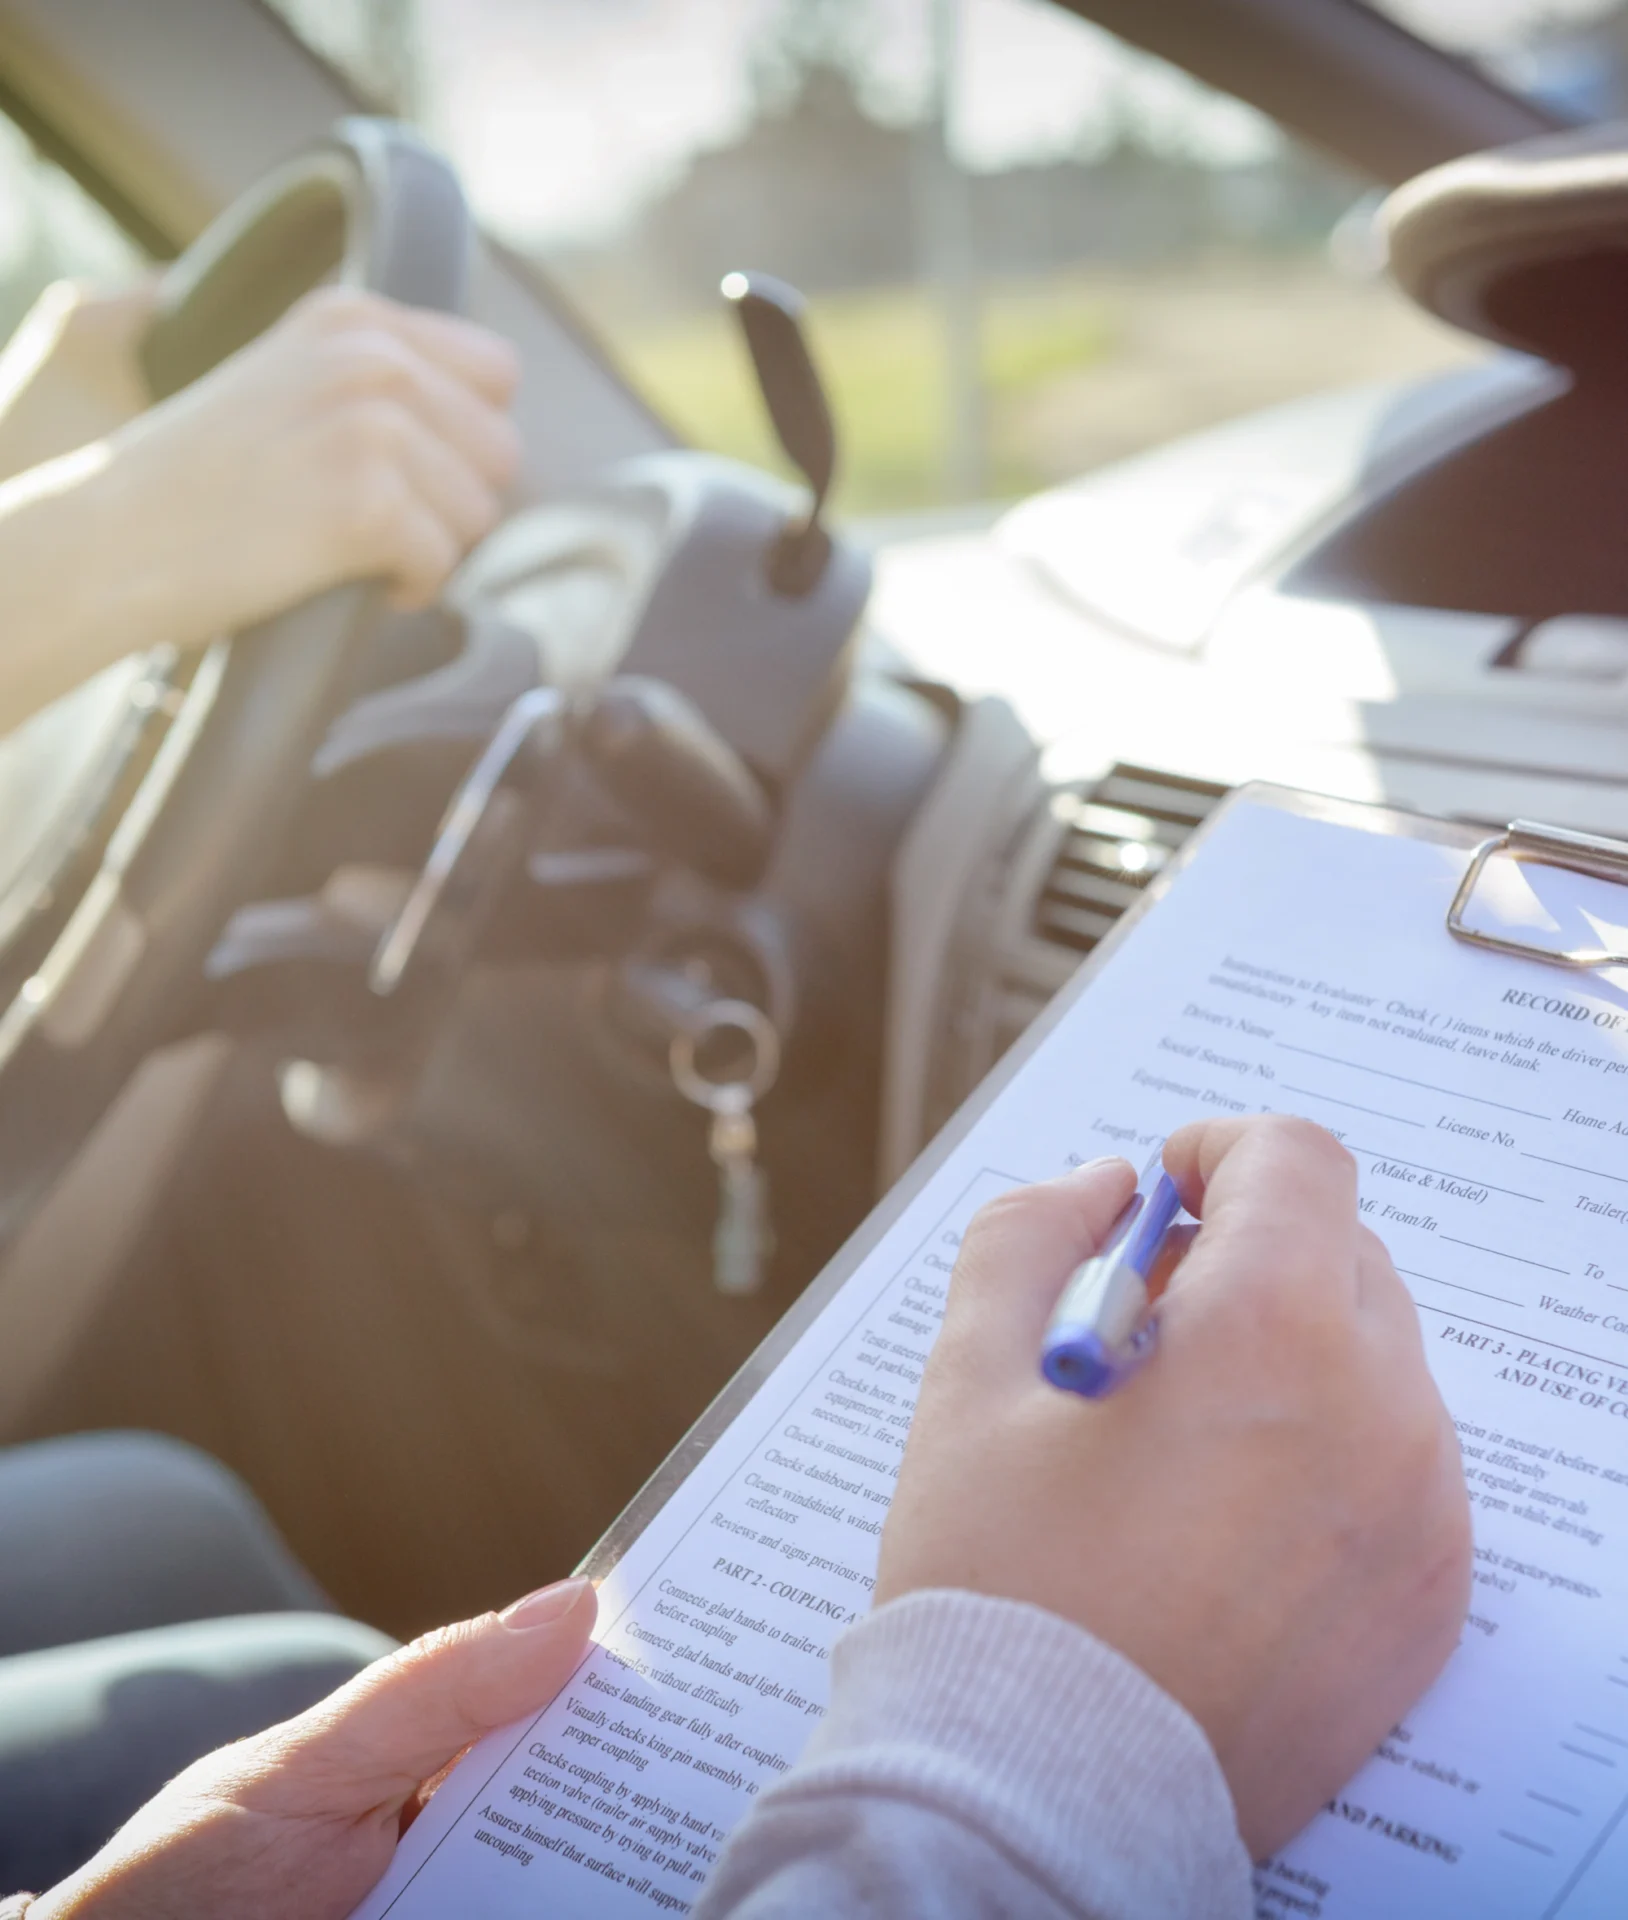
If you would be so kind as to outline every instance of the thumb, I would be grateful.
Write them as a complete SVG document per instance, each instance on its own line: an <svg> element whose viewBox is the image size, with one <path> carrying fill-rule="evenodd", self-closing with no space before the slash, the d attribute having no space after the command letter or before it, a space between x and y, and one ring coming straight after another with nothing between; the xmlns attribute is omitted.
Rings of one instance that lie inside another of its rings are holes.
<svg viewBox="0 0 1628 1920"><path fill-rule="evenodd" d="M1124 1159L1111 1158L1090 1163L1061 1178L1013 1190L981 1209L964 1234L946 1309L940 1345L982 1375L1037 1377L1039 1347L1044 1328L1069 1272L1098 1249L1135 1190L1136 1172Z"/></svg>
<svg viewBox="0 0 1628 1920"><path fill-rule="evenodd" d="M427 1779L484 1734L541 1710L560 1691L585 1653L597 1611L593 1582L577 1577L535 1592L504 1611L436 1630L380 1661L285 1729L288 1756L330 1812L343 1803L359 1812L400 1806Z"/></svg>

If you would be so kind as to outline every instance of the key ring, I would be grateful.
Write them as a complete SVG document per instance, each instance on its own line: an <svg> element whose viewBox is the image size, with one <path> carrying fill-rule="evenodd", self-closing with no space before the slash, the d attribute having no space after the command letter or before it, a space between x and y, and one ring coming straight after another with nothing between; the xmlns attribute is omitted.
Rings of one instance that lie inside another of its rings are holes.
<svg viewBox="0 0 1628 1920"><path fill-rule="evenodd" d="M778 1075L780 1063L779 1034L769 1017L754 1004L739 999L714 1002L692 1026L673 1033L668 1058L674 1086L686 1099L707 1110L717 1112L724 1106L740 1102L743 1092L748 1106L757 1102L771 1089ZM715 1035L732 1031L743 1035L751 1047L751 1070L741 1079L717 1082L701 1072L696 1060L700 1046Z"/></svg>

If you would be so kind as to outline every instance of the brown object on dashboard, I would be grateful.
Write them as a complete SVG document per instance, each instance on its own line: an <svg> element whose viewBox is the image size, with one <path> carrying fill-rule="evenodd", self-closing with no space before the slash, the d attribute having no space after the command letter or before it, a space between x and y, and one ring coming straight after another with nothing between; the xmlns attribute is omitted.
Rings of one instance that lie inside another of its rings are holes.
<svg viewBox="0 0 1628 1920"><path fill-rule="evenodd" d="M1574 370L1585 378L1624 382L1628 373L1628 120L1577 128L1454 160L1416 177L1389 196L1382 213L1392 277L1417 303L1451 324Z"/></svg>

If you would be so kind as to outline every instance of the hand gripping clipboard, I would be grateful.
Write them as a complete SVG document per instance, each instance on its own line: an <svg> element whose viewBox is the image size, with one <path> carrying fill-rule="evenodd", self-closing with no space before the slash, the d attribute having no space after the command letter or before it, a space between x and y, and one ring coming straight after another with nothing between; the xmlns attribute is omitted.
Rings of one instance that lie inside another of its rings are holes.
<svg viewBox="0 0 1628 1920"><path fill-rule="evenodd" d="M1463 850L1471 856L1446 916L1445 931L1457 940L1503 954L1579 971L1628 965L1628 953L1601 946L1552 947L1469 923L1494 861L1562 869L1628 887L1628 842L1519 820L1491 838L1472 825L1253 782L1228 794L1085 960L1079 969L792 1306L586 1556L578 1570L595 1579L604 1578L839 1289L884 1237L895 1221L1092 983L1094 978L1203 851L1219 822L1240 805L1264 806L1378 835L1418 840Z"/></svg>

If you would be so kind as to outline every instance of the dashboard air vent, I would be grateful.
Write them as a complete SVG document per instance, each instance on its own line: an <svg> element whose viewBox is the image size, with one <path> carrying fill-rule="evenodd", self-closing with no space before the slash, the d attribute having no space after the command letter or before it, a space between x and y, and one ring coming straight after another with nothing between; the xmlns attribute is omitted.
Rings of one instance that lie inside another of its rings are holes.
<svg viewBox="0 0 1628 1920"><path fill-rule="evenodd" d="M945 1017L939 1019L923 1106L922 1139L930 1137L1041 1011L1229 790L1223 785L1121 763L1087 786L1056 789L1042 798L986 885L969 882L946 970Z"/></svg>
<svg viewBox="0 0 1628 1920"><path fill-rule="evenodd" d="M1033 910L1031 932L1047 943L1081 956L1090 952L1226 793L1225 786L1119 763L1102 779L1080 792L1060 792L1053 799L1053 814L1064 829Z"/></svg>

